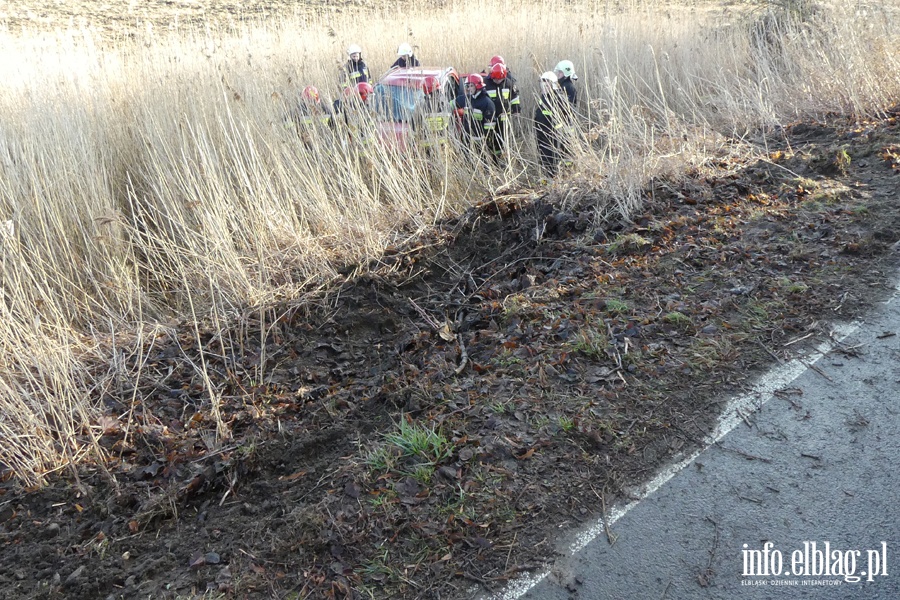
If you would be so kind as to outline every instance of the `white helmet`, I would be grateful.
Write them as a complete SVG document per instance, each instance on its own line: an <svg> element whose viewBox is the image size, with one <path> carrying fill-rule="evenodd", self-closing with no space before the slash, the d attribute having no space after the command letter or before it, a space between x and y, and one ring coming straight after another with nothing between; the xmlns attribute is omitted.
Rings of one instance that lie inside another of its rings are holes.
<svg viewBox="0 0 900 600"><path fill-rule="evenodd" d="M360 54L362 53L362 49L359 45L355 44L351 44L348 48L347 53L348 51L348 55L356 54Z"/></svg>
<svg viewBox="0 0 900 600"><path fill-rule="evenodd" d="M559 91L560 87L557 75L552 71L547 71L542 74L540 78L541 86L542 89L545 93L549 91Z"/></svg>
<svg viewBox="0 0 900 600"><path fill-rule="evenodd" d="M403 43L399 45L397 52L397 56L409 56L413 54L413 50L409 43Z"/></svg>
<svg viewBox="0 0 900 600"><path fill-rule="evenodd" d="M569 77L576 78L575 73L574 64L569 60L563 60L558 62L554 70L554 71L562 73L564 77Z"/></svg>

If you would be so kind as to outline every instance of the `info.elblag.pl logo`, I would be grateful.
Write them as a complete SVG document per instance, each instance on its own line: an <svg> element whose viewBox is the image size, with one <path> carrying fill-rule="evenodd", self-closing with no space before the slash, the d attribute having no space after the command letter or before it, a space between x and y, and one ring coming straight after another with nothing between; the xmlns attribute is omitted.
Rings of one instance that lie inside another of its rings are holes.
<svg viewBox="0 0 900 600"><path fill-rule="evenodd" d="M762 548L758 550L749 548L748 544L743 544L743 576L752 578L779 577L793 577L799 579L789 580L744 580L741 585L839 585L844 582L849 583L859 583L863 578L870 583L878 577L888 577L888 551L886 542L881 542L880 548L863 550L850 549L846 550L833 548L828 540L820 544L814 541L805 541L802 546L786 554L776 548L772 542L766 542Z"/></svg>

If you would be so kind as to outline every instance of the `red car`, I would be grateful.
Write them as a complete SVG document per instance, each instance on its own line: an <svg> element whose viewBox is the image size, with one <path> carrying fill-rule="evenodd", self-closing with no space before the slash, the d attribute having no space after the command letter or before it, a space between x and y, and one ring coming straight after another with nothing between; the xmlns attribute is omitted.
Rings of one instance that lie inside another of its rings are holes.
<svg viewBox="0 0 900 600"><path fill-rule="evenodd" d="M411 68L396 68L387 73L374 87L374 107L380 118L378 126L379 137L383 143L403 150L407 146L417 118L424 112L450 113L459 90L459 76L453 67L413 67ZM426 89L435 88L435 105L426 107Z"/></svg>

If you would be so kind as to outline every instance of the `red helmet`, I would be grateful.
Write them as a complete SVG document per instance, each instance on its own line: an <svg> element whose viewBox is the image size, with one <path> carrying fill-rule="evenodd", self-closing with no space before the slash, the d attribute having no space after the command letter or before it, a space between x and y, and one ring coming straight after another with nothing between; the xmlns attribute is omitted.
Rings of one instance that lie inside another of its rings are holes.
<svg viewBox="0 0 900 600"><path fill-rule="evenodd" d="M440 82L438 78L433 76L428 76L423 80L422 87L423 92L427 95L429 95L436 91L440 88Z"/></svg>
<svg viewBox="0 0 900 600"><path fill-rule="evenodd" d="M504 63L498 63L493 65L490 71L490 78L493 79L501 80L506 78L508 74L508 70Z"/></svg>
<svg viewBox="0 0 900 600"><path fill-rule="evenodd" d="M320 98L319 92L317 88L311 85L304 88L301 95L302 99L313 102L319 102Z"/></svg>
<svg viewBox="0 0 900 600"><path fill-rule="evenodd" d="M484 81L481 75L477 74L468 74L465 79L465 86L470 84L474 85L476 90L481 90L484 86Z"/></svg>
<svg viewBox="0 0 900 600"><path fill-rule="evenodd" d="M363 103L367 102L368 96L374 92L373 86L366 82L361 82L353 86L349 87L344 90L344 96L348 98L353 97L358 97Z"/></svg>
<svg viewBox="0 0 900 600"><path fill-rule="evenodd" d="M491 68L498 64L504 64L505 66L506 62L505 59L501 56L499 55L495 55L490 59L489 66Z"/></svg>
<svg viewBox="0 0 900 600"><path fill-rule="evenodd" d="M374 92L373 86L366 82L361 82L356 85L356 87L359 95L363 102L367 102L368 96Z"/></svg>

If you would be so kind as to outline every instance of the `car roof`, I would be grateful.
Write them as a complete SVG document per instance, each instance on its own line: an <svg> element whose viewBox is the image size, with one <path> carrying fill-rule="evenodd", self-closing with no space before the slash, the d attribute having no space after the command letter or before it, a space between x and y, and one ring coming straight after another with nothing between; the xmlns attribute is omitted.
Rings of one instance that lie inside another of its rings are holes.
<svg viewBox="0 0 900 600"><path fill-rule="evenodd" d="M429 77L435 77L443 82L449 74L454 72L453 67L412 67L410 68L398 68L392 70L382 77L379 83L387 85L402 86L420 88L424 80Z"/></svg>

